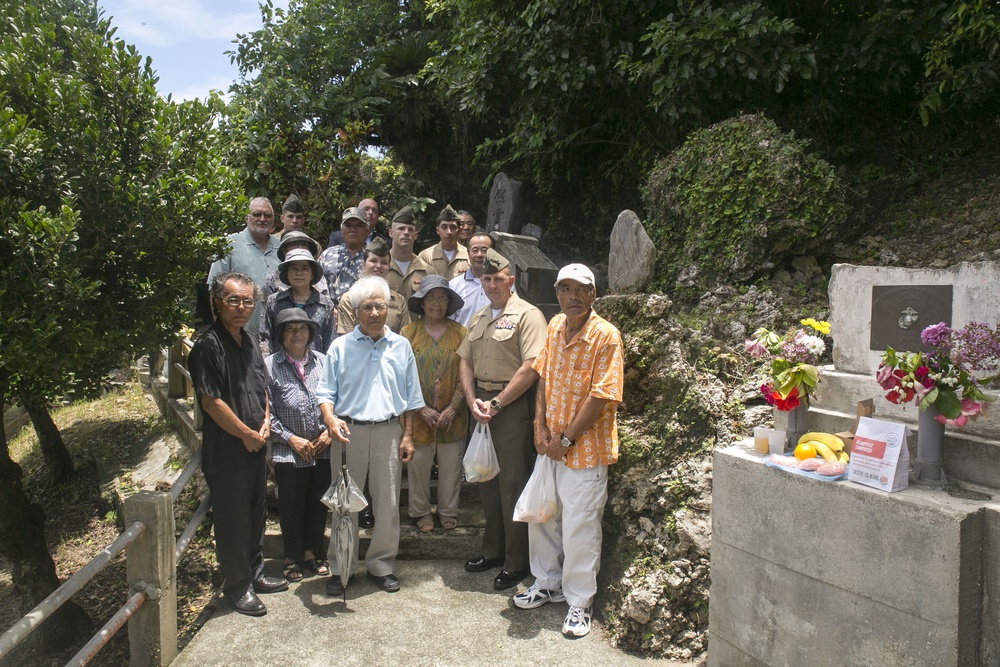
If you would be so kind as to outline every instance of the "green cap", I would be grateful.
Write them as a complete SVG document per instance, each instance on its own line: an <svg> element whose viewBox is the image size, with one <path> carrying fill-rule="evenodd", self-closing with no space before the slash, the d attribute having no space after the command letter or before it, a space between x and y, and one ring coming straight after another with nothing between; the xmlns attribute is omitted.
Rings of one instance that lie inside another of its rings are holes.
<svg viewBox="0 0 1000 667"><path fill-rule="evenodd" d="M301 200L295 193L289 195L285 201L282 208L282 213L304 213L304 206Z"/></svg>
<svg viewBox="0 0 1000 667"><path fill-rule="evenodd" d="M491 247L487 252L483 270L483 273L490 275L495 274L509 266L509 261L505 257Z"/></svg>
<svg viewBox="0 0 1000 667"><path fill-rule="evenodd" d="M397 223L410 225L414 225L414 216L412 210L408 205L396 212L392 219L392 223Z"/></svg>
<svg viewBox="0 0 1000 667"><path fill-rule="evenodd" d="M385 257L389 255L389 245L382 237L376 236L367 245L364 249L366 253L370 253L380 257Z"/></svg>
<svg viewBox="0 0 1000 667"><path fill-rule="evenodd" d="M457 212L449 205L445 205L447 206L441 211L437 217L437 222L446 221L457 221L459 220Z"/></svg>

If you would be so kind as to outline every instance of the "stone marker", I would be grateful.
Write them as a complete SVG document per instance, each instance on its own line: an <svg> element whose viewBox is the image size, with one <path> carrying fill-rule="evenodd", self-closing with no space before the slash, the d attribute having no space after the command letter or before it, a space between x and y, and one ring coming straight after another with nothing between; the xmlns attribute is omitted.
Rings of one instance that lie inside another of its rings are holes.
<svg viewBox="0 0 1000 667"><path fill-rule="evenodd" d="M523 226L520 233L523 236L528 236L540 240L542 236L542 229L537 225L529 223Z"/></svg>
<svg viewBox="0 0 1000 667"><path fill-rule="evenodd" d="M616 292L632 292L639 291L647 285L652 278L655 266L656 250L654 245L638 217L632 210L625 210L620 213L611 234L611 249L609 259L609 290Z"/></svg>
<svg viewBox="0 0 1000 667"><path fill-rule="evenodd" d="M520 217L522 183L513 179L504 172L500 172L494 178L489 199L486 228L489 233L495 231L510 233L514 226L514 221Z"/></svg>

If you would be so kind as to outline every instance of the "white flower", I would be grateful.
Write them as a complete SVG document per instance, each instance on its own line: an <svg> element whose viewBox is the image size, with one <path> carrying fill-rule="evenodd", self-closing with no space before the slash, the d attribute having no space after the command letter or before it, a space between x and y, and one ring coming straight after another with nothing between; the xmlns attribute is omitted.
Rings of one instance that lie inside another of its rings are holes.
<svg viewBox="0 0 1000 667"><path fill-rule="evenodd" d="M825 343L821 338L815 336L807 335L802 338L801 341L810 354L818 357L824 353L826 348Z"/></svg>

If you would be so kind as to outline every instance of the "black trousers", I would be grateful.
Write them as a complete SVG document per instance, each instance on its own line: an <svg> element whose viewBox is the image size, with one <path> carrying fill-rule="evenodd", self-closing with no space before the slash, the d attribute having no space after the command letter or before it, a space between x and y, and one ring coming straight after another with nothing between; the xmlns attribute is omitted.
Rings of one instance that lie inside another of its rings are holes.
<svg viewBox="0 0 1000 667"><path fill-rule="evenodd" d="M266 462L262 455L254 463L252 467L238 471L213 473L205 476L211 494L217 559L224 578L223 592L227 597L238 599L250 589L253 580L261 576L263 568L262 543L265 529L266 491Z"/></svg>
<svg viewBox="0 0 1000 667"><path fill-rule="evenodd" d="M485 518L485 525L482 543L482 554L489 558L505 558L504 570L512 571L524 571L529 569L528 554L528 523L513 521L514 507L534 467L535 457L532 420L534 392L528 391L520 397L505 407L502 412L492 418L489 425L500 469L499 474L491 480L478 484ZM488 401L497 395L499 391L487 391L477 388L477 398Z"/></svg>
<svg viewBox="0 0 1000 667"><path fill-rule="evenodd" d="M326 552L323 540L329 509L319 500L330 486L332 474L329 459L316 460L316 465L298 468L292 463L274 463L274 474L278 489L279 518L285 560L301 561L306 550L312 551L316 557L323 559Z"/></svg>

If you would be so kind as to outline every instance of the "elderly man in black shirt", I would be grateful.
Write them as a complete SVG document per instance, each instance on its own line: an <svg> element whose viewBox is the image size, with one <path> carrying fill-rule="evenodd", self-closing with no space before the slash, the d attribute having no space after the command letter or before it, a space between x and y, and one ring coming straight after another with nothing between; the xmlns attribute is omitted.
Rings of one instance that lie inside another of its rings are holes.
<svg viewBox="0 0 1000 667"><path fill-rule="evenodd" d="M214 279L211 290L217 321L194 345L188 363L197 398L205 416L203 430L202 467L212 498L217 558L225 580L223 591L239 613L255 616L265 615L266 608L257 595L287 589L285 578L264 577L262 544L265 526L266 471L265 443L269 435L269 421L266 371L256 338L243 329L259 300L260 290L246 274L225 272Z"/></svg>

